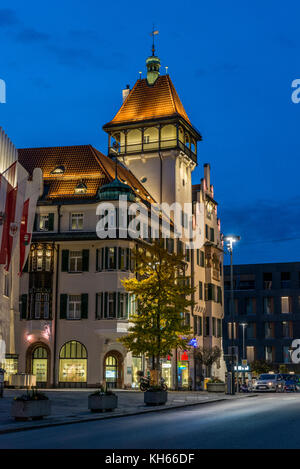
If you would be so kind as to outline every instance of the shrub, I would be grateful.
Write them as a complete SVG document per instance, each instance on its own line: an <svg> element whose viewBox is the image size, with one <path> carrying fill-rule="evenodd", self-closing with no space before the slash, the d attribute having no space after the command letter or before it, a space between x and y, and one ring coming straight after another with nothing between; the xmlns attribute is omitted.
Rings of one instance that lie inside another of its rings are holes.
<svg viewBox="0 0 300 469"><path fill-rule="evenodd" d="M42 392L38 391L38 389L34 388L31 391L27 390L27 393L20 396L14 398L15 401L30 401L45 400L49 400L49 398Z"/></svg>

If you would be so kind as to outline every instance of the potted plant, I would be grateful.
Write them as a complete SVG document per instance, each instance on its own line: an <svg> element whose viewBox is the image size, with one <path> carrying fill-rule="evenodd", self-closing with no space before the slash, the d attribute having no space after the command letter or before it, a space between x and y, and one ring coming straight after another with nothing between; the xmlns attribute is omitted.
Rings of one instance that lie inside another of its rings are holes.
<svg viewBox="0 0 300 469"><path fill-rule="evenodd" d="M11 416L16 420L30 420L28 419L36 420L40 419L51 414L51 402L45 394L41 392L36 389L32 389L31 391L27 390L27 393L15 398L12 402L11 411Z"/></svg>
<svg viewBox="0 0 300 469"><path fill-rule="evenodd" d="M92 412L96 412L111 411L117 408L118 403L118 399L117 395L110 390L101 385L98 390L94 392L88 396L88 407Z"/></svg>
<svg viewBox="0 0 300 469"><path fill-rule="evenodd" d="M155 405L163 405L167 402L168 396L168 395L167 391L162 388L162 386L156 385L152 385L148 390L144 392L144 402L145 404L150 406L150 405L154 406Z"/></svg>
<svg viewBox="0 0 300 469"><path fill-rule="evenodd" d="M223 381L216 377L212 377L207 383L207 391L210 392L225 392L225 384Z"/></svg>

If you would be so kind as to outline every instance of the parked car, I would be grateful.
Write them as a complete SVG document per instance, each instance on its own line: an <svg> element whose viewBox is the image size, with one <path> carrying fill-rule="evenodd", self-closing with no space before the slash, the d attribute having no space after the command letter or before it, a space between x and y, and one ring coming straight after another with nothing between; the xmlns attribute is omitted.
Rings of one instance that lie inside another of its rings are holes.
<svg viewBox="0 0 300 469"><path fill-rule="evenodd" d="M268 392L266 391L280 392L284 392L284 388L285 382L281 374L277 374L265 373L266 374L261 374L255 382L253 390L256 391L261 391Z"/></svg>
<svg viewBox="0 0 300 469"><path fill-rule="evenodd" d="M298 379L296 375L292 374L282 374L285 384L284 385L284 391L287 392L297 392L298 390L297 385L297 381Z"/></svg>

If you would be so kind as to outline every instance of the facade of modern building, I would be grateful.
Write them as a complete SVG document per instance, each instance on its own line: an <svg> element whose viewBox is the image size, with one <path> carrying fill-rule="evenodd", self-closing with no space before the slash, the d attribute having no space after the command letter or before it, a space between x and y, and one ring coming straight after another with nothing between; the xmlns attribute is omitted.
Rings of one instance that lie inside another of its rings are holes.
<svg viewBox="0 0 300 469"><path fill-rule="evenodd" d="M123 90L123 104L113 120L103 127L109 138L108 157L89 145L45 148L31 148L19 150L20 159L29 172L37 165L42 168L44 180L44 193L38 203L35 229L28 266L21 280L20 318L18 322L19 371L36 374L39 386L79 387L94 386L105 381L114 387L134 387L138 385L137 371L145 371L149 365L144 356L133 357L117 339L128 332L131 314L137 312L134 298L125 291L121 281L133 275L132 253L137 246L151 242L152 234L134 239L117 235L115 239L100 239L95 231L98 222L97 207L100 202L116 203L120 195L125 195L127 204L143 203L149 212L158 203L202 204L201 227L204 242L193 249L186 249L187 238L183 237L165 241L167 249L185 253L186 272L195 288L194 305L185 319L190 326L195 340L192 344L202 347L222 347L223 289L223 255L217 207L210 179L210 165L204 165L204 176L199 185L192 185L191 175L197 163L197 142L201 140L201 135L191 124L169 76L159 76L159 58L152 55L147 61L147 78L138 80L132 89ZM193 349L179 350L162 359L162 372L170 388L196 386L203 372L202 366L195 356ZM224 368L222 359L213 365L212 374L224 378Z"/></svg>
<svg viewBox="0 0 300 469"><path fill-rule="evenodd" d="M275 371L281 365L285 365L292 370L299 367L291 362L291 349L292 341L300 337L300 262L292 262L288 263L277 263L234 265L234 338L233 345L238 348L239 359L246 358L250 364L255 360L264 360L273 364ZM232 317L230 303L230 266L224 266L225 301L225 316L223 330L223 339L224 353L229 353L232 345L231 334Z"/></svg>

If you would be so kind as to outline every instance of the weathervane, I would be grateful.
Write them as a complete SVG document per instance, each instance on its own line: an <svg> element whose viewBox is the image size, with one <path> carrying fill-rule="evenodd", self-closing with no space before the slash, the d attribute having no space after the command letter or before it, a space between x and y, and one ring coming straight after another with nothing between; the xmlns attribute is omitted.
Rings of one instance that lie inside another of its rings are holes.
<svg viewBox="0 0 300 469"><path fill-rule="evenodd" d="M154 25L153 24L153 29L150 35L153 37L152 50L152 56L155 56L155 49L154 36L160 33L159 32L159 31L154 29Z"/></svg>

